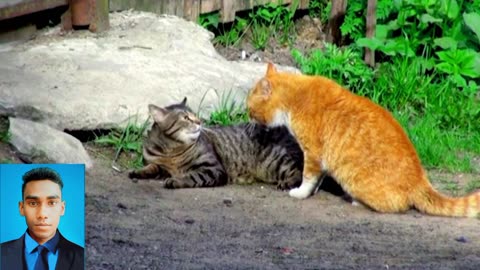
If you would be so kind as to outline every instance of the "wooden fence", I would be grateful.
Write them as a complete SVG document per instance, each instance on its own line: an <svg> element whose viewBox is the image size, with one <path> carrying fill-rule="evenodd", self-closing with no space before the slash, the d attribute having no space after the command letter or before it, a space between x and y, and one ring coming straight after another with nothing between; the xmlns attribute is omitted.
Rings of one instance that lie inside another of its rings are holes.
<svg viewBox="0 0 480 270"><path fill-rule="evenodd" d="M160 14L165 14L176 15L192 21L196 21L199 15L216 11L220 11L220 22L232 22L235 18L235 13L238 11L249 10L256 6L266 4L271 2L275 3L290 4L295 1L298 1L298 9L304 9L308 8L309 0L236 0L144 0L140 1L136 0L110 0L110 10L113 11L123 10L132 8L138 10L154 12Z"/></svg>

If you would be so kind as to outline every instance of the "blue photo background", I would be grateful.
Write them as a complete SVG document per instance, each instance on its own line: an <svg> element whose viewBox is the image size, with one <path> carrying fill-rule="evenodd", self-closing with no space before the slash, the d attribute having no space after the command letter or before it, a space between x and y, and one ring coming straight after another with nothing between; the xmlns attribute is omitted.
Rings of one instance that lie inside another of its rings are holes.
<svg viewBox="0 0 480 270"><path fill-rule="evenodd" d="M59 173L63 181L64 185L62 192L62 196L65 203L65 214L61 217L58 229L65 238L72 242L84 247L85 235L85 169L84 164L0 164L0 242L3 242L19 238L26 231L27 227L25 217L20 215L18 204L22 199L21 187L23 182L22 179L23 174L32 169L40 167L48 167L53 169Z"/></svg>

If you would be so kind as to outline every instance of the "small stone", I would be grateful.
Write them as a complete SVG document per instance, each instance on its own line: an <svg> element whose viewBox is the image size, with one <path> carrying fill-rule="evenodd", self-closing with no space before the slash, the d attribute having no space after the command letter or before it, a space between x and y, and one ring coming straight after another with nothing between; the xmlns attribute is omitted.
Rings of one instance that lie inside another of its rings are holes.
<svg viewBox="0 0 480 270"><path fill-rule="evenodd" d="M118 202L117 207L123 209L127 209L129 208L125 205L121 203L119 203Z"/></svg>
<svg viewBox="0 0 480 270"><path fill-rule="evenodd" d="M187 218L185 221L186 224L192 224L196 221L195 220L191 218Z"/></svg>
<svg viewBox="0 0 480 270"><path fill-rule="evenodd" d="M461 237L457 237L454 239L458 242L462 243L466 243L469 241L463 236L459 236Z"/></svg>
<svg viewBox="0 0 480 270"><path fill-rule="evenodd" d="M233 204L233 203L232 199L228 198L225 198L223 201L223 202L227 207L231 207Z"/></svg>

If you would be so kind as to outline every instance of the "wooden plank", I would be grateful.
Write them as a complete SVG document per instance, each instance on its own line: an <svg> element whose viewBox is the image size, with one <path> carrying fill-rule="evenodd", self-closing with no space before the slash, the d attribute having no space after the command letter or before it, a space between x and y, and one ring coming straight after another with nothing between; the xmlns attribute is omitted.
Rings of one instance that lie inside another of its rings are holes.
<svg viewBox="0 0 480 270"><path fill-rule="evenodd" d="M184 18L185 17L184 12L184 8L185 0L179 0L174 2L176 2L175 10L175 14L176 16Z"/></svg>
<svg viewBox="0 0 480 270"><path fill-rule="evenodd" d="M209 13L215 11L220 10L222 6L222 0L201 0L200 9L200 14Z"/></svg>
<svg viewBox="0 0 480 270"><path fill-rule="evenodd" d="M89 28L89 30L93 32L97 32L106 31L109 27L109 1L107 0L89 0L90 2L90 15L92 16L91 21Z"/></svg>
<svg viewBox="0 0 480 270"><path fill-rule="evenodd" d="M235 7L235 2L232 0L222 0L221 4L220 17L220 21L224 23L226 22L230 22L234 21L235 17L236 10Z"/></svg>
<svg viewBox="0 0 480 270"><path fill-rule="evenodd" d="M376 14L377 0L368 0L367 7L366 28L367 26L366 32L366 36L367 38L371 38L375 36L376 24ZM369 66L374 67L375 63L375 52L369 49L370 48L365 48L365 61Z"/></svg>
<svg viewBox="0 0 480 270"><path fill-rule="evenodd" d="M184 18L188 20L196 22L200 14L200 0L185 0L184 3Z"/></svg>
<svg viewBox="0 0 480 270"><path fill-rule="evenodd" d="M42 1L34 0L26 0L22 1L8 1L0 3L0 20L12 18L32 13L65 5L68 5L68 0L40 0Z"/></svg>
<svg viewBox="0 0 480 270"><path fill-rule="evenodd" d="M308 9L309 5L309 0L300 0L299 7L299 9Z"/></svg>

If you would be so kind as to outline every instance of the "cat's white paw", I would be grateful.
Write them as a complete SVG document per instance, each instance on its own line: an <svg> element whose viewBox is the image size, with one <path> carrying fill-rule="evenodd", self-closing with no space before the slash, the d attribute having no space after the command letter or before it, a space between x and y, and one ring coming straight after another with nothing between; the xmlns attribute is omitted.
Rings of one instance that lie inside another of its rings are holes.
<svg viewBox="0 0 480 270"><path fill-rule="evenodd" d="M289 192L289 196L299 199L303 199L307 198L310 194L311 193L304 189L300 189L302 188L300 187L292 189Z"/></svg>
<svg viewBox="0 0 480 270"><path fill-rule="evenodd" d="M300 199L304 199L310 196L315 188L315 183L307 182L303 181L300 187L290 190L289 195L292 197Z"/></svg>
<svg viewBox="0 0 480 270"><path fill-rule="evenodd" d="M299 187L294 189L290 190L289 195L292 197L300 199L304 199L310 196L316 187L317 181L305 181L305 177L304 179Z"/></svg>
<svg viewBox="0 0 480 270"><path fill-rule="evenodd" d="M362 204L358 201L354 199L353 198L351 203L353 207L354 205L356 207L361 205Z"/></svg>

